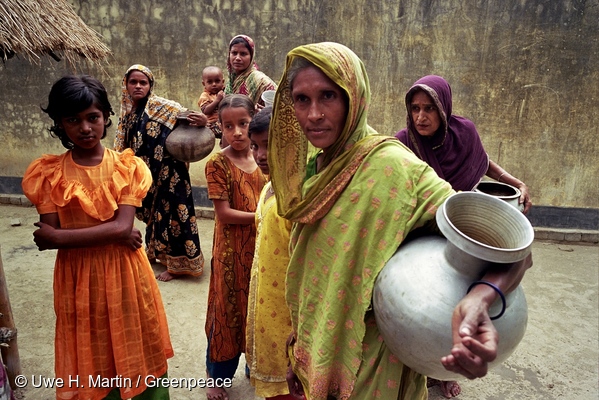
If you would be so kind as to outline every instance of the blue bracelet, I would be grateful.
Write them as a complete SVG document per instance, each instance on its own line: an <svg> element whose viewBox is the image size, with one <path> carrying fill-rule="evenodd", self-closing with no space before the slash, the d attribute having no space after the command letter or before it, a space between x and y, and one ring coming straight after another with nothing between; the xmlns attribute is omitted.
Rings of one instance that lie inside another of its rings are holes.
<svg viewBox="0 0 599 400"><path fill-rule="evenodd" d="M473 287L479 284L484 284L489 286L495 290L497 292L501 299L502 303L502 309L499 314L493 317L490 317L491 320L495 320L499 318L505 313L506 309L506 300L505 296L498 286L492 283L487 281L480 280L472 283L469 287L467 291L467 295L473 288Z"/></svg>

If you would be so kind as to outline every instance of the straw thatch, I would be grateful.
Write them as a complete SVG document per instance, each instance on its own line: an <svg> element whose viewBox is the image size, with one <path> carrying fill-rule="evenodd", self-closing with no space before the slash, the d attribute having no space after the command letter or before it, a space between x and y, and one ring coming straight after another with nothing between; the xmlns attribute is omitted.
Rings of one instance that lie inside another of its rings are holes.
<svg viewBox="0 0 599 400"><path fill-rule="evenodd" d="M65 0L0 0L0 58L6 60L16 55L22 55L34 63L39 63L43 56L50 56L59 62L61 54L72 66L83 58L98 64L110 54L110 50L100 39L100 35L84 23Z"/></svg>

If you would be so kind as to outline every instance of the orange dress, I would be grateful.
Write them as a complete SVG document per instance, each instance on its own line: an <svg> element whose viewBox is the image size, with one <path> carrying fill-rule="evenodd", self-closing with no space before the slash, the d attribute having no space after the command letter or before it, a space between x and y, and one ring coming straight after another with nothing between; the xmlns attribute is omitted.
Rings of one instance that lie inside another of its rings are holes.
<svg viewBox="0 0 599 400"><path fill-rule="evenodd" d="M256 227L254 223L246 225L222 223L217 216L215 221L207 315L205 328L210 350L210 362L230 361L245 350L246 321L248 302L249 284L255 245ZM267 178L258 167L250 174L238 168L223 153L216 153L208 161L205 168L209 198L213 200L227 200L232 209L255 213L262 187L267 183Z"/></svg>
<svg viewBox="0 0 599 400"><path fill-rule="evenodd" d="M127 245L116 244L97 246L58 249L54 273L54 304L56 316L55 355L55 377L64 379L64 388L57 388L57 399L102 399L115 387L119 387L122 398L130 398L146 390L146 376L163 376L167 370L167 359L173 356L166 317L160 293L153 272L143 248L133 251ZM89 167L77 165L72 159L70 150L61 155L45 155L31 163L24 176L22 186L25 194L37 208L39 214L58 213L61 227L67 229L85 228L111 220L119 204L139 206L152 182L151 174L144 162L127 149L122 154L106 148L101 164ZM106 382L111 382L113 387L103 387Z"/></svg>

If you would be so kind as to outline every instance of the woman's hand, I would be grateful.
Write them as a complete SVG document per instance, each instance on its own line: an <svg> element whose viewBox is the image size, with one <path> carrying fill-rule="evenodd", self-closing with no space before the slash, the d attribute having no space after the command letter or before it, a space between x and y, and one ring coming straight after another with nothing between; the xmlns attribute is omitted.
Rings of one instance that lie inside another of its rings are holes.
<svg viewBox="0 0 599 400"><path fill-rule="evenodd" d="M186 118L189 122L191 126L197 126L201 127L206 126L207 122L207 118L206 115L200 112L195 111L191 111L187 114Z"/></svg>
<svg viewBox="0 0 599 400"><path fill-rule="evenodd" d="M441 362L447 370L463 375L469 379L473 379L485 376L488 369L488 363L494 361L497 355L498 334L488 314L489 307L497 298L496 290L488 285L480 284L474 286L471 290L458 304L454 310L452 318L452 325L453 347L450 354L442 358ZM533 264L532 253L525 258L512 264L496 264L485 273L481 280L492 283L501 289L506 294L516 289L520 283L525 273Z"/></svg>
<svg viewBox="0 0 599 400"><path fill-rule="evenodd" d="M505 183L519 189L521 193L518 202L519 205L523 205L523 210L521 211L525 214L528 212L532 205L528 188L525 183L511 175L504 169L492 160L489 160L489 166L485 174L495 180L499 182Z"/></svg>
<svg viewBox="0 0 599 400"><path fill-rule="evenodd" d="M482 300L480 293L476 291L476 287L455 307L452 319L453 347L450 354L442 358L441 362L447 370L460 374L469 379L479 378L485 376L488 370L488 363L493 361L497 357L498 334L488 315L488 303Z"/></svg>
<svg viewBox="0 0 599 400"><path fill-rule="evenodd" d="M523 204L524 208L522 212L525 214L529 211L532 205L528 188L523 182L522 184L518 186L519 191L520 189L521 195L519 198L519 204Z"/></svg>

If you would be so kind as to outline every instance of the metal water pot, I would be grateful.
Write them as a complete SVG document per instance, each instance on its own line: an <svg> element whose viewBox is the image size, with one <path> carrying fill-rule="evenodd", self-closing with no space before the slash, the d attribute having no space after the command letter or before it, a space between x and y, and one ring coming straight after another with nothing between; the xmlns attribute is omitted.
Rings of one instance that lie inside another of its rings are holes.
<svg viewBox="0 0 599 400"><path fill-rule="evenodd" d="M215 145L215 136L211 129L205 127L191 126L183 114L178 120L177 124L167 138L165 143L167 151L177 160L185 162L192 162L199 161L208 156L212 151Z"/></svg>
<svg viewBox="0 0 599 400"><path fill-rule="evenodd" d="M448 198L437 212L436 221L445 238L438 236L427 236L418 238L401 245L396 253L387 263L377 278L373 295L373 304L377 325L387 346L403 363L421 374L442 380L453 380L463 376L445 370L439 359L449 354L453 345L451 325L452 314L456 305L465 295L471 283L481 278L491 263L511 263L522 260L529 254L534 235L532 226L523 214L507 203L490 195L474 192L459 192ZM527 305L523 290L520 286L506 296L507 306L504 316L493 321L499 335L497 358L489 367L500 364L511 354L524 336L527 322ZM490 307L489 315L494 316L501 311L500 299Z"/></svg>
<svg viewBox="0 0 599 400"><path fill-rule="evenodd" d="M472 190L476 192L481 192L487 194L497 197L505 201L522 212L524 209L524 204L519 204L518 202L521 195L521 191L517 188L511 185L504 183L500 182L488 181L482 181Z"/></svg>

